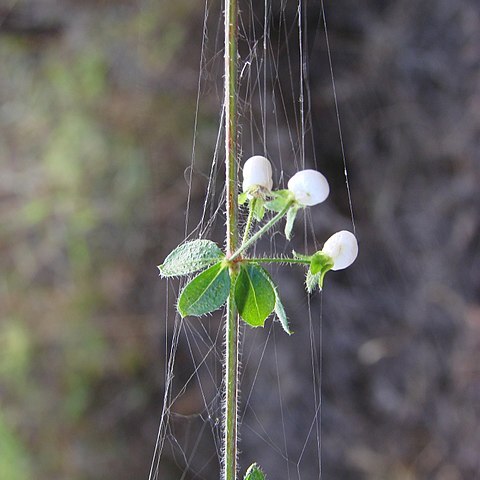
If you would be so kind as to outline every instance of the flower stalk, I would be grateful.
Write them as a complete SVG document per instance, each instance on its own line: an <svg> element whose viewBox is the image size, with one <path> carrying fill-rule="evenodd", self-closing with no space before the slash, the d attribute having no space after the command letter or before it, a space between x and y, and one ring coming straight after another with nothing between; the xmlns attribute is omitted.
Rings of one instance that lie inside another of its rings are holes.
<svg viewBox="0 0 480 480"><path fill-rule="evenodd" d="M310 265L311 261L308 259L295 258L283 257L257 257L253 258L244 258L241 260L245 263L270 263L289 264L293 264Z"/></svg>
<svg viewBox="0 0 480 480"><path fill-rule="evenodd" d="M253 198L251 201L249 208L249 211L245 228L242 241L242 244L246 243L249 237L250 231L253 221L254 213L256 205L257 199L258 198Z"/></svg>
<svg viewBox="0 0 480 480"><path fill-rule="evenodd" d="M275 225L278 221L282 219L293 204L295 200L291 200L286 204L284 208L273 217L260 229L247 240L232 254L228 258L231 262L237 258L253 244L263 235Z"/></svg>

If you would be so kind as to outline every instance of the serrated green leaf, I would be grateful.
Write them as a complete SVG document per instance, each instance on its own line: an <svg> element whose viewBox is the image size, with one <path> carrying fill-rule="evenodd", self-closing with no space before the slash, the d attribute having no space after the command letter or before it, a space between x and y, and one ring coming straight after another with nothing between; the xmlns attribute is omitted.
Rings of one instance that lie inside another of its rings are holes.
<svg viewBox="0 0 480 480"><path fill-rule="evenodd" d="M265 476L261 469L260 469L256 463L253 463L248 469L245 475L244 480L265 480Z"/></svg>
<svg viewBox="0 0 480 480"><path fill-rule="evenodd" d="M230 291L230 279L228 267L219 262L198 275L186 285L181 293L178 301L177 308L182 317L191 316L200 316L204 314L212 312L220 307L225 303Z"/></svg>
<svg viewBox="0 0 480 480"><path fill-rule="evenodd" d="M274 309L275 313L279 320L285 332L289 335L294 334L290 329L287 316L276 285L273 280L269 273L265 269L261 267L261 269L264 274L269 281L274 291L275 295L275 305Z"/></svg>
<svg viewBox="0 0 480 480"><path fill-rule="evenodd" d="M265 207L269 210L277 212L281 211L285 208L292 197L292 193L288 190L279 190L271 192L272 199L265 203Z"/></svg>
<svg viewBox="0 0 480 480"><path fill-rule="evenodd" d="M286 238L289 240L291 239L291 234L293 227L294 222L298 211L298 207L296 206L292 206L287 212L286 218L285 233Z"/></svg>
<svg viewBox="0 0 480 480"><path fill-rule="evenodd" d="M195 272L221 260L225 255L215 243L209 240L199 239L198 240L190 241L183 244L174 249L166 258L163 264L158 266L160 273L163 277L180 276Z"/></svg>
<svg viewBox="0 0 480 480"><path fill-rule="evenodd" d="M254 264L249 264L242 267L235 283L235 302L240 315L245 322L254 327L263 326L265 321L274 309L275 305L275 292L262 270L262 268Z"/></svg>

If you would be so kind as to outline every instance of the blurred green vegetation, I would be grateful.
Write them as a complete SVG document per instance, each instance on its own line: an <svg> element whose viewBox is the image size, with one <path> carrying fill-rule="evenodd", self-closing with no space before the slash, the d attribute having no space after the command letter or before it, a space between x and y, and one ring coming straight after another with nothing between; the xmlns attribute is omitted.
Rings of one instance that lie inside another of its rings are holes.
<svg viewBox="0 0 480 480"><path fill-rule="evenodd" d="M9 479L28 480L33 478L28 460L28 457L25 449L5 420L4 415L0 411L0 443L1 447L0 452L0 478L5 479Z"/></svg>
<svg viewBox="0 0 480 480"><path fill-rule="evenodd" d="M0 36L0 62L3 74L0 80L0 213L0 261L0 479L101 478L130 478L137 461L147 470L151 452L143 453L130 467L113 467L120 452L131 452L137 440L122 436L119 424L113 436L111 426L146 408L147 395L137 377L156 356L147 333L155 321L141 297L138 275L147 249L161 243L157 228L157 196L189 163L191 137L193 96L171 96L160 85L163 73L173 68L177 52L183 45L187 31L186 18L196 13L188 1L179 1L170 6L146 2L119 11L115 5L88 6L73 2L70 11L45 6L42 15L28 17L36 28L45 16L60 24L60 31L39 38L34 29ZM30 7L29 2L18 2L9 14L23 17ZM147 273L154 279L156 260L149 258ZM139 435L138 448L144 448L143 438Z"/></svg>

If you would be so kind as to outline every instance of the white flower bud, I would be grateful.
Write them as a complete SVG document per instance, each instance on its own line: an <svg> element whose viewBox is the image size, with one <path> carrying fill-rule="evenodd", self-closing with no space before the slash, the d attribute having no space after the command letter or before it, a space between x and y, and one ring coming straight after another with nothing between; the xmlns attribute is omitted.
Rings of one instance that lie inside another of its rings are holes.
<svg viewBox="0 0 480 480"><path fill-rule="evenodd" d="M329 238L325 243L322 251L333 259L334 263L332 270L338 270L345 269L353 263L358 254L358 244L355 235L348 231L344 230L336 233Z"/></svg>
<svg viewBox="0 0 480 480"><path fill-rule="evenodd" d="M245 192L254 186L261 187L269 191L273 188L272 172L272 168L268 159L262 156L253 156L246 161L243 168L243 191Z"/></svg>
<svg viewBox="0 0 480 480"><path fill-rule="evenodd" d="M329 196L329 185L327 179L319 171L308 169L296 173L288 182L288 188L294 195L297 202L302 205L307 206L312 206L323 202Z"/></svg>

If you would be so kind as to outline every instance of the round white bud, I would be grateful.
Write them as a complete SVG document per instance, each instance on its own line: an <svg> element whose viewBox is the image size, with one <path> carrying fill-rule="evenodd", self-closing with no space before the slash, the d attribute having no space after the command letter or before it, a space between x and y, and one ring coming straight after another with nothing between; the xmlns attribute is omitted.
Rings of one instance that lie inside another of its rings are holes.
<svg viewBox="0 0 480 480"><path fill-rule="evenodd" d="M294 195L297 202L304 206L312 206L323 202L329 196L329 185L327 179L319 171L308 169L296 173L288 182L288 188Z"/></svg>
<svg viewBox="0 0 480 480"><path fill-rule="evenodd" d="M258 155L249 158L245 163L243 169L243 191L245 192L252 187L261 187L269 191L272 189L273 185L271 164L267 158Z"/></svg>
<svg viewBox="0 0 480 480"><path fill-rule="evenodd" d="M355 260L358 254L358 244L355 235L348 231L344 230L338 232L333 235L326 241L322 250L323 252L331 257L334 262L333 270L339 270L344 269L351 265Z"/></svg>

